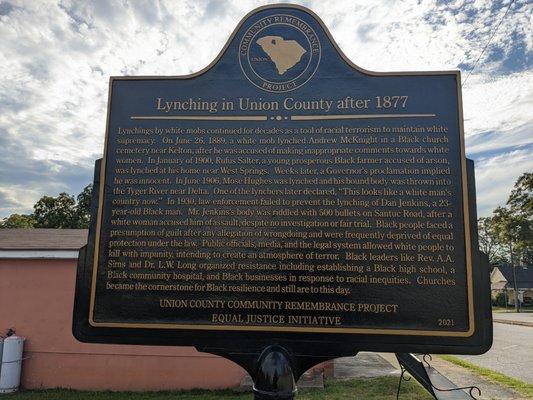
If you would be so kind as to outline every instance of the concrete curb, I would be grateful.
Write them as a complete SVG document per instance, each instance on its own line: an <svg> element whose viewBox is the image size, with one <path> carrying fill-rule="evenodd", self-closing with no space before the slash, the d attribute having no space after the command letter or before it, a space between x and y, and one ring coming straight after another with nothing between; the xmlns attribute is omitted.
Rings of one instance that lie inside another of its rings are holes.
<svg viewBox="0 0 533 400"><path fill-rule="evenodd" d="M493 319L493 322L498 323L506 324L511 325L517 325L522 326L533 327L533 323L527 322L517 321L498 319Z"/></svg>

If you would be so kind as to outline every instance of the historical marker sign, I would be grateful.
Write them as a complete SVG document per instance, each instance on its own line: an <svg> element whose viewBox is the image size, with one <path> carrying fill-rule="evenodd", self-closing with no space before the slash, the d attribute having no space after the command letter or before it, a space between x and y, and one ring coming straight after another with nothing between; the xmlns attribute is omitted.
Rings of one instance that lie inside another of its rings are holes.
<svg viewBox="0 0 533 400"><path fill-rule="evenodd" d="M274 333L287 341L318 338L364 348L433 349L451 346L466 352L483 351L491 340L483 307L487 299L478 299L482 285L472 241L473 188L469 188L463 138L459 72L371 73L354 66L343 56L317 18L299 6L262 7L245 18L213 65L194 75L173 77L120 77L111 79L105 153L100 169L97 212L78 290L86 300L78 300L75 333L84 340L112 341L128 329L138 329L149 343L158 331L190 333L188 344L195 344L195 332L212 332L255 333L263 339Z"/></svg>

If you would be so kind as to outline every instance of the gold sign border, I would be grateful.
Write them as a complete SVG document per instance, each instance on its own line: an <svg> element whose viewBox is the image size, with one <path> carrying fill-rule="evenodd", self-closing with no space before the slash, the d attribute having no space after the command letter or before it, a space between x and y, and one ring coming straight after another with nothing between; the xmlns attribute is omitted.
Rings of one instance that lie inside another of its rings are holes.
<svg viewBox="0 0 533 400"><path fill-rule="evenodd" d="M168 329L207 330L222 331L262 331L316 333L339 333L422 336L455 337L471 337L475 331L474 304L473 300L472 251L471 247L468 194L465 147L464 142L464 127L461 88L461 76L459 70L445 71L373 72L361 68L351 62L341 50L323 21L311 10L299 5L287 4L278 4L259 7L247 14L239 23L230 36L224 47L213 61L203 69L193 74L176 76L146 76L124 77L111 77L109 83L108 105L106 127L104 150L100 174L99 201L97 214L95 242L89 311L89 324L94 327L125 328ZM394 329L357 328L288 327L276 326L197 325L191 324L153 323L104 323L94 321L95 298L101 229L103 212L105 177L111 106L111 97L112 85L114 80L147 80L190 79L201 75L213 67L222 57L245 21L258 12L273 8L289 8L304 11L316 19L343 60L350 66L361 73L371 76L413 76L436 75L455 75L457 84L457 100L461 156L461 168L463 200L465 251L467 274L467 288L469 329L465 331L455 331L451 332L432 330Z"/></svg>

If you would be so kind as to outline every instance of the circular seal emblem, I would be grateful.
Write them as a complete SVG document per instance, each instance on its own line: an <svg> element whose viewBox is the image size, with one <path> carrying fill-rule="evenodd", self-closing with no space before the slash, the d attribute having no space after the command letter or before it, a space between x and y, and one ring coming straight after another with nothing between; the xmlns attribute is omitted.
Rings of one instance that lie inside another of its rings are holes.
<svg viewBox="0 0 533 400"><path fill-rule="evenodd" d="M321 46L317 35L308 23L294 16L282 14L265 17L252 25L244 34L239 45L239 63L244 74L249 81L262 90L279 93L291 91L304 85L314 74L319 64L321 55Z"/></svg>

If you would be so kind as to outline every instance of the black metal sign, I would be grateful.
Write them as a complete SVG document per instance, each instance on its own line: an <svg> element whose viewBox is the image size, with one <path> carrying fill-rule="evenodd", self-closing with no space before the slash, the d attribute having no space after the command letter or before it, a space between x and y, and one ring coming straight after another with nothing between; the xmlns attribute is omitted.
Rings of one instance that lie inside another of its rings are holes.
<svg viewBox="0 0 533 400"><path fill-rule="evenodd" d="M109 105L104 157L95 174L94 212L88 247L80 254L73 333L82 341L190 345L241 360L271 344L283 344L292 354L320 358L364 350L480 353L490 346L492 334L488 298L488 272L480 268L476 242L474 178L464 151L460 78L459 71L372 73L353 65L340 51L317 16L302 7L284 5L258 8L241 22L216 60L204 70L189 76L163 77L117 77L110 80Z"/></svg>

